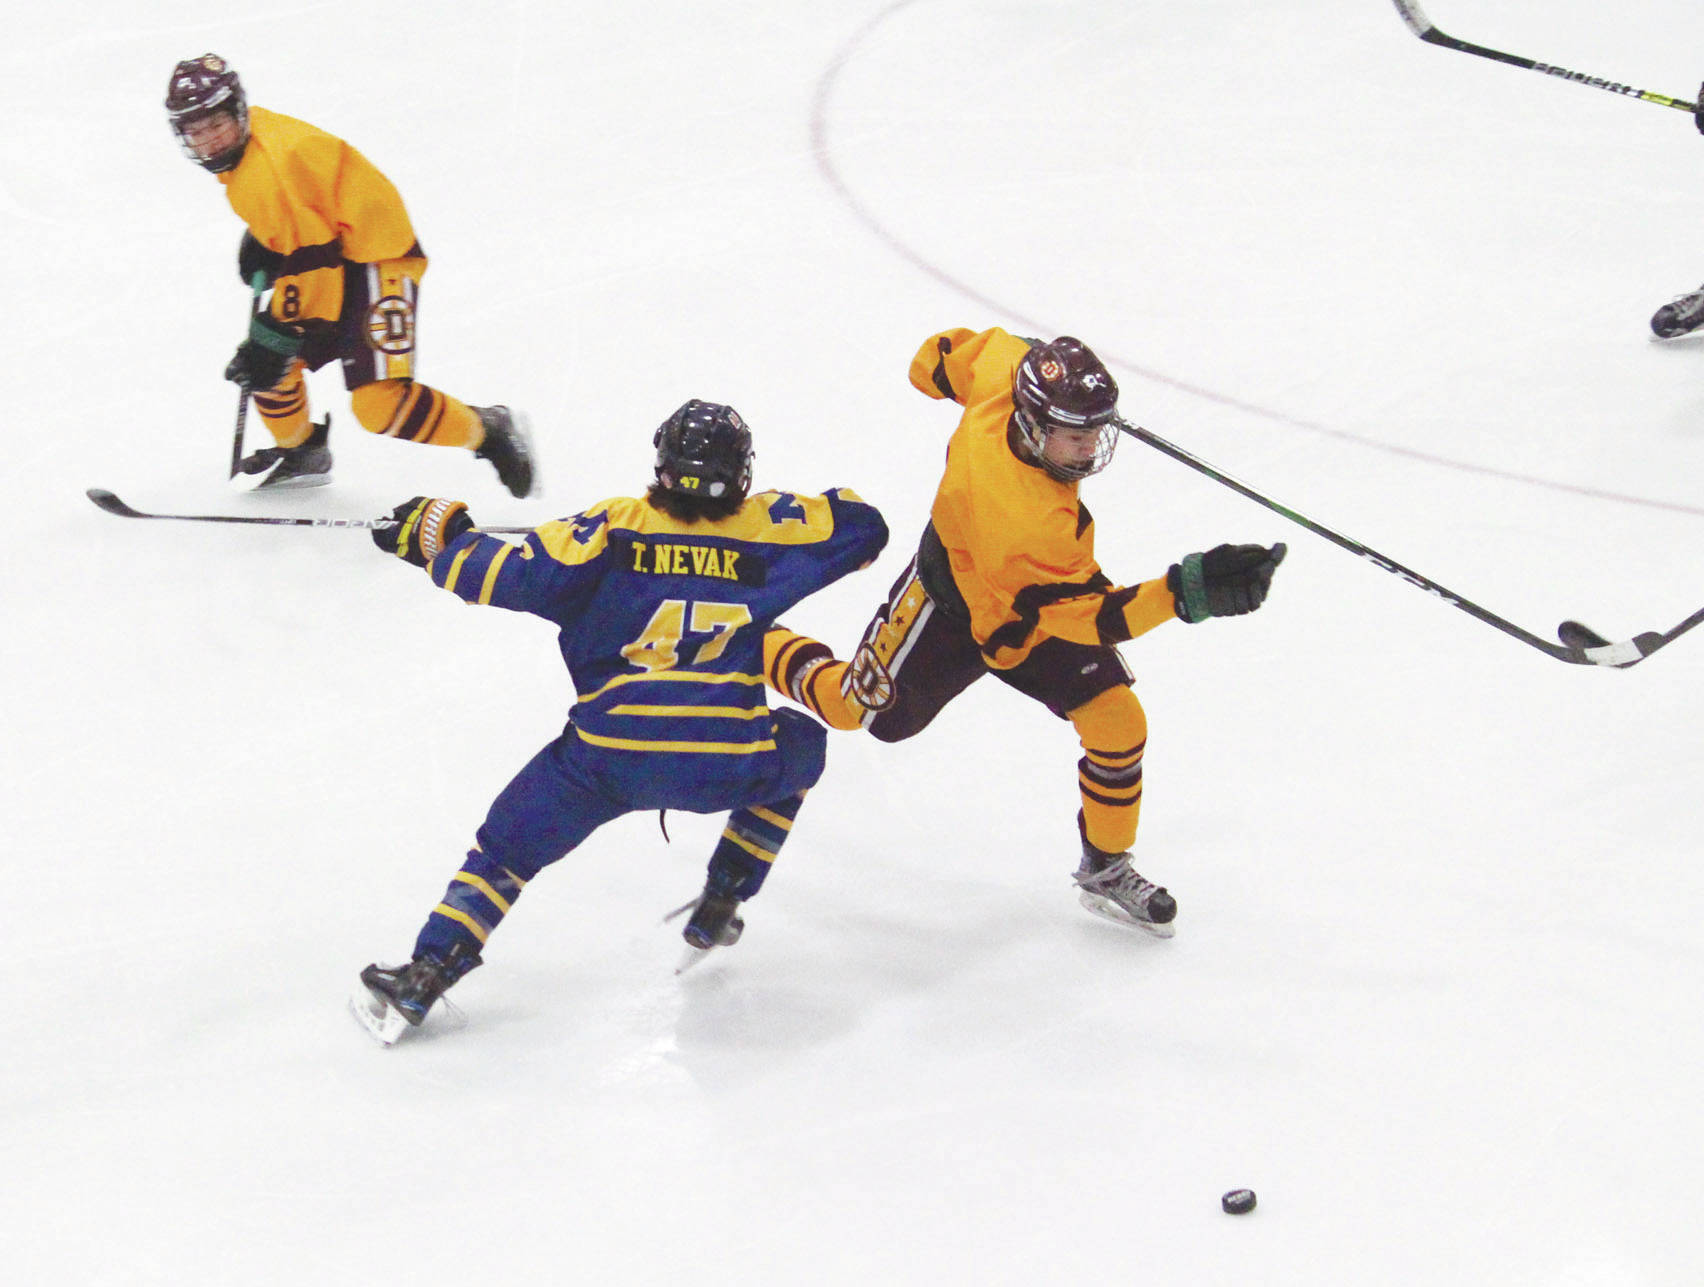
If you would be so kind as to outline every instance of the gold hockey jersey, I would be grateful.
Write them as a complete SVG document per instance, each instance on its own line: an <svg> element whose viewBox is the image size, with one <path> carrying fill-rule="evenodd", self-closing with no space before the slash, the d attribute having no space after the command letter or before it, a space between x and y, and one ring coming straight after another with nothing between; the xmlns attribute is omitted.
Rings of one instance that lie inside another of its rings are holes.
<svg viewBox="0 0 1704 1287"><path fill-rule="evenodd" d="M250 140L238 166L219 176L232 207L259 242L283 257L270 306L273 316L285 322L336 321L343 307L343 261L362 263L418 258L423 273L425 261L399 192L372 163L344 141L308 123L259 107L250 107Z"/></svg>
<svg viewBox="0 0 1704 1287"><path fill-rule="evenodd" d="M913 387L933 398L954 400L966 408L948 446L946 468L931 510L932 523L947 553L952 575L970 613L972 633L992 669L1008 669L1022 662L1036 645L1050 636L1090 645L1118 643L1175 617L1175 600L1162 578L1127 587L1113 585L1095 559L1093 520L1079 499L1077 483L1060 481L1019 458L1008 439L1013 372L1031 344L996 327L980 333L957 327L931 336L919 349L908 372Z"/></svg>

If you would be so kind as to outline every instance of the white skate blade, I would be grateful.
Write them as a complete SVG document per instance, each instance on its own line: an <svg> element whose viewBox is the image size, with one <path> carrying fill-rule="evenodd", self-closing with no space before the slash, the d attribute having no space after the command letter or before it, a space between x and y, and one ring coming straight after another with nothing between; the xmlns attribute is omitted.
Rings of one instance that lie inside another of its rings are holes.
<svg viewBox="0 0 1704 1287"><path fill-rule="evenodd" d="M1102 918L1123 926L1138 928L1158 938L1167 939L1175 936L1175 926L1173 922L1157 923L1140 919L1131 915L1113 901L1085 890L1079 892L1079 901L1083 907Z"/></svg>
<svg viewBox="0 0 1704 1287"><path fill-rule="evenodd" d="M713 949L699 949L688 946L678 961L674 972L676 976L682 975L695 967L708 957Z"/></svg>
<svg viewBox="0 0 1704 1287"><path fill-rule="evenodd" d="M700 949L688 945L678 962L674 972L677 977L687 972L705 960L715 950L714 948Z"/></svg>
<svg viewBox="0 0 1704 1287"><path fill-rule="evenodd" d="M408 1029L409 1025L405 1016L373 993L363 984L357 982L348 999L349 1009L356 1022L376 1041L383 1047L392 1046Z"/></svg>
<svg viewBox="0 0 1704 1287"><path fill-rule="evenodd" d="M333 479L329 471L315 474L299 475L275 482L269 481L280 466L274 465L271 469L253 474L239 473L228 479L228 487L241 495L263 490L272 492L308 488L328 485Z"/></svg>

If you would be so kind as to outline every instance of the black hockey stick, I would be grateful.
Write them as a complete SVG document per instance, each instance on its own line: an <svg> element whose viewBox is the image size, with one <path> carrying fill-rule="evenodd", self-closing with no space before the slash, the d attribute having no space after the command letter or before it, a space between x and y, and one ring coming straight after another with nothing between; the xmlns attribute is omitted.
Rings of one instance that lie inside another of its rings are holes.
<svg viewBox="0 0 1704 1287"><path fill-rule="evenodd" d="M1614 93L1690 112L1697 111L1694 103L1577 72L1516 55L1509 54L1448 36L1434 26L1415 0L1394 0L1396 7L1407 26L1422 40L1442 47L1476 55L1520 68L1534 70L1547 75L1602 89Z"/></svg>
<svg viewBox="0 0 1704 1287"><path fill-rule="evenodd" d="M164 514L140 511L127 504L109 490L91 487L85 492L89 499L102 510L120 517L201 522L330 528L371 529L392 525L395 521L388 517L377 519L364 519L312 517ZM531 532L535 528L528 526L482 526L479 531L497 534L515 534Z"/></svg>
<svg viewBox="0 0 1704 1287"><path fill-rule="evenodd" d="M1120 421L1120 430L1397 577L1407 583L1554 658L1568 663L1623 668L1632 666L1704 621L1703 608L1666 632L1645 632L1623 642L1593 644L1569 627L1578 623L1565 622L1559 631L1560 644L1541 638L1468 600L1406 566L1271 499L1183 449L1142 428Z"/></svg>
<svg viewBox="0 0 1704 1287"><path fill-rule="evenodd" d="M239 383L239 400L236 415L229 477L235 478L239 472L243 451L247 417L251 391L247 383ZM256 271L251 280L252 298L249 318L251 327L260 307L260 300L265 288L265 273Z"/></svg>

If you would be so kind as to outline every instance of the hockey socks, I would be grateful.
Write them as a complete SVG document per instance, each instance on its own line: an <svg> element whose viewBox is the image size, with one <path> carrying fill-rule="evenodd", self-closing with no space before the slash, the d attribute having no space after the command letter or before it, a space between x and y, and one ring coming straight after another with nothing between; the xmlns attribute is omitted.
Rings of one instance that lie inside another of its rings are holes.
<svg viewBox="0 0 1704 1287"><path fill-rule="evenodd" d="M835 659L830 649L823 643L776 625L766 633L764 640L764 676L770 687L804 706L831 727L850 732L861 727L866 708L847 695L845 688L848 664Z"/></svg>
<svg viewBox="0 0 1704 1287"><path fill-rule="evenodd" d="M432 910L415 944L414 955L418 958L424 954L444 961L457 944L476 955L510 909L527 883L475 848L450 883L442 901Z"/></svg>
<svg viewBox="0 0 1704 1287"><path fill-rule="evenodd" d="M1101 850L1117 854L1131 848L1137 831L1143 785L1142 776L1147 724L1140 702L1130 688L1122 686L1110 689L1068 714L1081 739L1085 754L1077 763L1085 839Z"/></svg>

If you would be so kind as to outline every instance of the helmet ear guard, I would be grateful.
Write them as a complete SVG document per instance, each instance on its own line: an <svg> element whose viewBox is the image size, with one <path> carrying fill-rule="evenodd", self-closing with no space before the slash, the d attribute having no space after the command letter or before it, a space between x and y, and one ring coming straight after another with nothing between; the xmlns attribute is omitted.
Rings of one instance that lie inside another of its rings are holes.
<svg viewBox="0 0 1704 1287"><path fill-rule="evenodd" d="M214 173L228 172L240 162L250 136L249 115L246 94L237 73L218 55L210 53L179 62L171 74L165 104L172 129L186 155L202 167ZM222 112L231 116L238 128L238 140L235 145L210 157L201 155L190 143L187 134L188 128Z"/></svg>
<svg viewBox="0 0 1704 1287"><path fill-rule="evenodd" d="M1032 463L1060 481L1078 481L1107 467L1118 442L1118 385L1096 355L1078 339L1063 335L1050 343L1032 345L1020 361L1013 375L1014 422ZM1071 432L1096 431L1097 437L1093 452L1074 463L1060 463L1047 448L1050 435L1061 430Z"/></svg>

